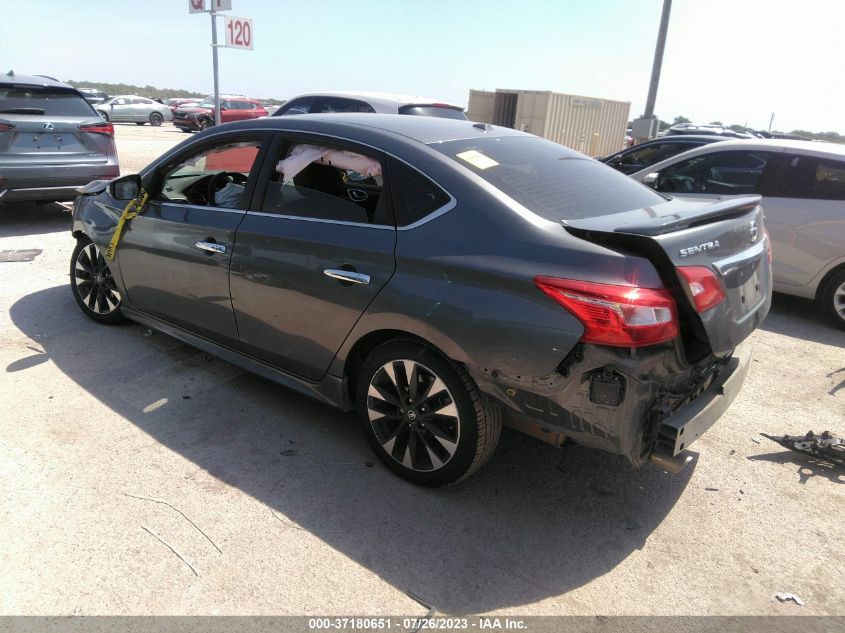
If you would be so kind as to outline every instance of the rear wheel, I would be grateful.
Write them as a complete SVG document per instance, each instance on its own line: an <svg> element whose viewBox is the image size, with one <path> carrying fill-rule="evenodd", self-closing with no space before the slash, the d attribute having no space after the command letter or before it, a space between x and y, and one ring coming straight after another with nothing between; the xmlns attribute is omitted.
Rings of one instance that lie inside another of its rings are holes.
<svg viewBox="0 0 845 633"><path fill-rule="evenodd" d="M88 237L84 236L79 239L71 257L70 274L71 288L74 298L86 316L98 322L106 324L117 324L125 320L121 312L121 297L105 259L95 244Z"/></svg>
<svg viewBox="0 0 845 633"><path fill-rule="evenodd" d="M163 121L163 118L161 114L157 112L152 112L149 117L149 121L151 125L157 127L161 125Z"/></svg>
<svg viewBox="0 0 845 633"><path fill-rule="evenodd" d="M823 309L831 320L841 328L845 329L845 270L840 270L831 277L826 284L823 291L820 296L820 301Z"/></svg>
<svg viewBox="0 0 845 633"><path fill-rule="evenodd" d="M465 370L427 346L411 341L394 341L376 348L365 360L357 379L357 402L360 425L369 444L386 466L401 477L420 485L436 487L456 482L478 470L491 456L499 438L501 427L501 412L485 401Z"/></svg>

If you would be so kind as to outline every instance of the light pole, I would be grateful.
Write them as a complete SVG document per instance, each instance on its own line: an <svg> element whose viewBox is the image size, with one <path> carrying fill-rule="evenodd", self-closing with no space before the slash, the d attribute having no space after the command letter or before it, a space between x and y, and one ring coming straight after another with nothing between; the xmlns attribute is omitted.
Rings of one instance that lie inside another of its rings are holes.
<svg viewBox="0 0 845 633"><path fill-rule="evenodd" d="M217 38L216 19L217 13L213 8L209 13L211 17L212 41L211 45L213 54L213 75L214 97L214 119L215 125L219 125L221 121L220 109L219 90L218 59L218 49Z"/></svg>
<svg viewBox="0 0 845 633"><path fill-rule="evenodd" d="M657 120L654 116L654 111L665 46L672 0L664 0L653 64L645 110L643 116L633 121L632 134L637 141L647 140L656 136L657 128Z"/></svg>

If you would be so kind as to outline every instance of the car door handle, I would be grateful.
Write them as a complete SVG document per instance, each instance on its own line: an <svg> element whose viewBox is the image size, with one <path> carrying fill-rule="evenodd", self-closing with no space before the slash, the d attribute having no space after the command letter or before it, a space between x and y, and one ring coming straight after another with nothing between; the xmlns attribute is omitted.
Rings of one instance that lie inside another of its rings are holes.
<svg viewBox="0 0 845 633"><path fill-rule="evenodd" d="M326 269L322 272L327 276L337 280L350 283L367 285L370 281L370 276L365 274L355 272L341 269Z"/></svg>
<svg viewBox="0 0 845 633"><path fill-rule="evenodd" d="M215 242L199 241L194 245L198 248L202 250L214 253L226 253L226 246Z"/></svg>

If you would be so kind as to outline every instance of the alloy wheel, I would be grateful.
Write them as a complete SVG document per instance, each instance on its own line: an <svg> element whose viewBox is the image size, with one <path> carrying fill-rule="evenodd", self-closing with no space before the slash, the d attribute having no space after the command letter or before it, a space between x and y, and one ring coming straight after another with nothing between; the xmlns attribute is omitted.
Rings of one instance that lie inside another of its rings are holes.
<svg viewBox="0 0 845 633"><path fill-rule="evenodd" d="M833 290L833 308L836 314L845 322L845 281Z"/></svg>
<svg viewBox="0 0 845 633"><path fill-rule="evenodd" d="M73 280L82 303L93 313L103 316L114 313L119 307L121 298L111 273L102 255L92 242L80 249L74 263Z"/></svg>
<svg viewBox="0 0 845 633"><path fill-rule="evenodd" d="M421 472L438 470L447 464L455 454L460 440L460 420L457 406L449 390L439 376L429 368L415 361L403 359L386 362L372 377L367 394L367 411L373 432L384 450L394 460L408 469Z"/></svg>

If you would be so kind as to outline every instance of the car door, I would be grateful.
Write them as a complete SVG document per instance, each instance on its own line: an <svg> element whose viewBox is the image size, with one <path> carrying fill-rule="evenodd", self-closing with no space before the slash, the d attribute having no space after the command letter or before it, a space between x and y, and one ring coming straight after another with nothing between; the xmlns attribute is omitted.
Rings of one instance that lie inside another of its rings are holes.
<svg viewBox="0 0 845 633"><path fill-rule="evenodd" d="M108 112L110 121L117 122L125 122L132 121L131 111L132 107L129 98L124 98L122 97L114 99L108 107Z"/></svg>
<svg viewBox="0 0 845 633"><path fill-rule="evenodd" d="M231 291L242 351L306 380L321 380L340 346L366 308L391 277L395 268L394 253L396 233L386 174L377 177L337 167L343 163L331 158L332 165L312 163L300 164L301 171L290 170L283 178L275 169L278 161L308 145L320 145L361 154L378 166L386 165L382 153L347 143L303 136L279 138L262 175L253 206L238 228L231 269ZM352 200L347 190L365 190L366 198L357 193Z"/></svg>
<svg viewBox="0 0 845 633"><path fill-rule="evenodd" d="M775 282L795 286L804 285L814 280L832 264L845 259L845 160L787 151L783 155L780 169L764 199L765 224L773 243L773 273Z"/></svg>
<svg viewBox="0 0 845 633"><path fill-rule="evenodd" d="M133 107L132 115L135 122L147 122L149 119L149 115L152 111L154 102L152 100L143 98L133 98L132 108Z"/></svg>
<svg viewBox="0 0 845 633"><path fill-rule="evenodd" d="M236 230L246 212L255 184L260 155L270 135L258 132L234 132L214 137L185 149L144 179L151 197L141 214L131 221L122 238L118 256L125 289L131 307L227 346L237 348L238 340L229 291L229 270Z"/></svg>

